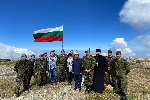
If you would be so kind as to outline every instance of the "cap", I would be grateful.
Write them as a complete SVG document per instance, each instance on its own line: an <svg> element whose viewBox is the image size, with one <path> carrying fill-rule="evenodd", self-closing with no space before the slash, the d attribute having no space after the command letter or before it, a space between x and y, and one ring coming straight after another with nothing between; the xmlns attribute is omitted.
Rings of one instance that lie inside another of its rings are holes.
<svg viewBox="0 0 150 100"><path fill-rule="evenodd" d="M63 48L61 51L61 52L65 52Z"/></svg>
<svg viewBox="0 0 150 100"><path fill-rule="evenodd" d="M69 51L72 52L73 52L73 50Z"/></svg>
<svg viewBox="0 0 150 100"><path fill-rule="evenodd" d="M39 57L43 56L43 53L39 55Z"/></svg>
<svg viewBox="0 0 150 100"><path fill-rule="evenodd" d="M36 55L32 54L31 57Z"/></svg>
<svg viewBox="0 0 150 100"><path fill-rule="evenodd" d="M52 51L55 52L55 50Z"/></svg>
<svg viewBox="0 0 150 100"><path fill-rule="evenodd" d="M117 51L116 54L121 54L121 51Z"/></svg>
<svg viewBox="0 0 150 100"><path fill-rule="evenodd" d="M90 52L90 50L86 50L85 53L88 52Z"/></svg>
<svg viewBox="0 0 150 100"><path fill-rule="evenodd" d="M42 53L45 54L47 54L47 52Z"/></svg>
<svg viewBox="0 0 150 100"><path fill-rule="evenodd" d="M28 56L26 54L22 54L21 57Z"/></svg>
<svg viewBox="0 0 150 100"><path fill-rule="evenodd" d="M96 52L101 52L101 49L96 49Z"/></svg>
<svg viewBox="0 0 150 100"><path fill-rule="evenodd" d="M108 53L112 53L112 50L108 50Z"/></svg>
<svg viewBox="0 0 150 100"><path fill-rule="evenodd" d="M78 51L76 49L76 52L74 52L74 55L79 55Z"/></svg>

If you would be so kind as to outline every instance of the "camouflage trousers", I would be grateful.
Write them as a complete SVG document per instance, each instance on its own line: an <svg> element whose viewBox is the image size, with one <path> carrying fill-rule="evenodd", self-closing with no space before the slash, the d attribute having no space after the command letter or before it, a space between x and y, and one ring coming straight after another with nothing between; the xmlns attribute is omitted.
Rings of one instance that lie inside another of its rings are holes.
<svg viewBox="0 0 150 100"><path fill-rule="evenodd" d="M58 81L60 82L65 81L67 77L66 76L66 71L65 66L58 66L60 67L58 71Z"/></svg>
<svg viewBox="0 0 150 100"><path fill-rule="evenodd" d="M38 72L38 73L35 77L36 85L43 85L47 83L47 76L46 71L44 72Z"/></svg>
<svg viewBox="0 0 150 100"><path fill-rule="evenodd" d="M113 88L115 84L115 76L114 72L110 72L109 70L108 74L105 74L104 81L104 82L106 85L110 84Z"/></svg>
<svg viewBox="0 0 150 100"><path fill-rule="evenodd" d="M21 93L19 92L21 87L23 86L24 89L27 89L28 87L28 77L29 76L25 75L22 77L19 76L21 75L17 75L16 79L16 83L14 88L14 92L17 93Z"/></svg>
<svg viewBox="0 0 150 100"><path fill-rule="evenodd" d="M114 91L115 92L120 92L124 94L127 94L127 85L128 81L127 83L127 77L125 76L121 77L114 77L115 82Z"/></svg>
<svg viewBox="0 0 150 100"><path fill-rule="evenodd" d="M94 72L88 72L90 73L85 72L84 75L84 84L87 85L92 85L93 83Z"/></svg>

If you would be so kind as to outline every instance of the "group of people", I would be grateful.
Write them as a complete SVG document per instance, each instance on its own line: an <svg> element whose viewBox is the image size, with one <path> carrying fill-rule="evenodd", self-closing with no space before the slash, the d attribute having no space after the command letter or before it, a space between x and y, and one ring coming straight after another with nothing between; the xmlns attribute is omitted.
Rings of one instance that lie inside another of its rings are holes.
<svg viewBox="0 0 150 100"><path fill-rule="evenodd" d="M82 57L84 58L79 58L79 54L76 50L73 54L73 50L72 49L68 55L66 55L64 50L61 50L61 54L59 55L55 54L55 50L51 51L49 56L48 57L46 52L39 55L39 59L35 59L35 55L33 54L30 59L27 59L27 55L26 54L22 54L21 56L21 60L17 61L14 67L14 69L17 73L15 89L16 97L20 97L20 88L23 83L24 90L23 91L29 90L29 86L30 82L32 76L34 76L36 85L40 87L44 85L49 84L48 83L47 79L53 85L57 85L57 83L65 82L66 78L68 79L68 85L72 85L72 79L74 76L75 85L74 89L75 91L78 87L80 92L81 90L81 85L83 81L83 76L84 78L84 84L86 88L85 91L89 93L93 90L95 92L99 93L103 93L103 91L107 86L111 85L113 88L114 92L120 95L121 95L121 100L126 100L127 88L126 89L127 81L127 77L126 75L130 72L129 63L124 59L122 57L121 51L117 51L116 53L116 57L113 56L111 50L108 50L108 56L105 56L107 57L101 55L101 51L100 49L96 49L96 56L94 56L90 54L90 50L85 51L85 56ZM103 85L106 84L106 86Z"/></svg>

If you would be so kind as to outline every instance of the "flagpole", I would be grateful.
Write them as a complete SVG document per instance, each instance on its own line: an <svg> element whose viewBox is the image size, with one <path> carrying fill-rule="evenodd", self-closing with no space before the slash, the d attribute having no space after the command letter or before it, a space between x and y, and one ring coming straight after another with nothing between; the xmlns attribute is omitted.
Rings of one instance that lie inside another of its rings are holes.
<svg viewBox="0 0 150 100"><path fill-rule="evenodd" d="M63 31L63 35L62 46L62 51L64 47L64 29ZM63 23L62 26L63 28Z"/></svg>

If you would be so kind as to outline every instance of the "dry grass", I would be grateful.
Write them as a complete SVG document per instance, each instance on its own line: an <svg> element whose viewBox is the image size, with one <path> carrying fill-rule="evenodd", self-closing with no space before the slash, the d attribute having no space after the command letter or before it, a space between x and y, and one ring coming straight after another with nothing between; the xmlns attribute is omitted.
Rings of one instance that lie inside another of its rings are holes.
<svg viewBox="0 0 150 100"><path fill-rule="evenodd" d="M138 61L139 63L131 65L132 69L130 73L129 73L127 77L128 77L128 94L127 96L128 100L150 100L148 97L150 93L150 69L145 69L139 64L140 62ZM15 73L10 73L12 74L6 74L0 77L9 77L7 78L1 78L0 81L0 97L3 98L9 98L13 96L14 95L13 88L15 84ZM85 95L86 100L120 100L119 97L120 99L119 95L115 94L114 94L112 90L105 90L103 94L99 94L92 92L89 94L84 93L85 88L83 85L81 93L78 94L81 95ZM53 87L49 84L45 87L39 88L36 86L35 85L34 81L35 81L33 77L32 76L31 84L30 88L34 91L37 91L41 89L45 89L49 88L53 89ZM60 86L61 87L68 85L67 84L67 83L62 83L64 84L59 84L58 90ZM11 62L9 63L6 64L9 65L14 64ZM50 94L48 95L52 95L52 96L54 95ZM26 94L23 95L27 95L27 92ZM10 77L12 78L9 78ZM73 86L72 87L73 89Z"/></svg>

